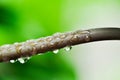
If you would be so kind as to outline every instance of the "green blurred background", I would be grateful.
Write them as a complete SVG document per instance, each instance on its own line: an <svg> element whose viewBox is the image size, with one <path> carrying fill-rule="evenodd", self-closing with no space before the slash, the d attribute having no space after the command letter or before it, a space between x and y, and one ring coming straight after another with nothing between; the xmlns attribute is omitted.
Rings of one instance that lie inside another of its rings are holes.
<svg viewBox="0 0 120 80"><path fill-rule="evenodd" d="M101 26L120 26L119 22L120 18L119 13L120 15L120 1L118 0L0 0L0 45L6 44L10 44L16 42L21 42L30 39L35 39L41 37L52 35L54 33L59 32L63 32L71 30L74 30L82 28L91 28ZM46 54L42 55L38 55L34 56L28 61L24 64L20 64L19 62L13 63L15 64L7 63L0 63L0 80L99 80L101 79L94 78L94 72L92 75L92 71L97 72L95 71L94 70L94 65L93 68L89 68L90 65L92 61L86 65L82 65L88 63L83 61L89 60L91 59L84 57L87 55L81 55L80 52L86 54L87 52L90 53L90 49L92 54L92 48L85 48L85 50L80 47L76 47L70 52L61 51L56 55L51 52L47 52ZM73 53L71 54L65 54L67 53ZM97 68L100 70L102 69ZM88 49L89 51L86 50Z"/></svg>
<svg viewBox="0 0 120 80"><path fill-rule="evenodd" d="M56 32L61 32L65 31L66 28L63 26L61 26L61 8L63 1L61 0L0 0L0 45L6 44L10 44L16 42L21 42L29 39L33 39L50 35ZM0 63L0 80L74 80L76 79L74 70L72 65L63 59L64 55L62 57L61 54L56 55L51 52L47 52L47 53L43 55L39 55L32 57L29 61L24 64L20 64L19 62L13 63L15 64L7 63Z"/></svg>

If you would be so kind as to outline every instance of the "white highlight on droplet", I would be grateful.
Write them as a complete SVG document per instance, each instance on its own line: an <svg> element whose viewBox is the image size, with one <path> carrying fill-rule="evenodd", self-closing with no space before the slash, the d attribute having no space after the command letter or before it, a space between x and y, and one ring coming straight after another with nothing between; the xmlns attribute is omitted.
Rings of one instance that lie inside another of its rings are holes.
<svg viewBox="0 0 120 80"><path fill-rule="evenodd" d="M18 58L18 61L22 64L26 63L25 62L23 58Z"/></svg>
<svg viewBox="0 0 120 80"><path fill-rule="evenodd" d="M66 50L64 51L69 51L73 48L70 46L68 46L64 48Z"/></svg>
<svg viewBox="0 0 120 80"><path fill-rule="evenodd" d="M26 57L27 61L28 60L32 57Z"/></svg>
<svg viewBox="0 0 120 80"><path fill-rule="evenodd" d="M40 54L36 54L39 55L44 55L42 53L38 53Z"/></svg>
<svg viewBox="0 0 120 80"><path fill-rule="evenodd" d="M15 60L10 60L10 63L15 63Z"/></svg>
<svg viewBox="0 0 120 80"><path fill-rule="evenodd" d="M54 52L52 53L56 54L60 51L57 49L52 51Z"/></svg>

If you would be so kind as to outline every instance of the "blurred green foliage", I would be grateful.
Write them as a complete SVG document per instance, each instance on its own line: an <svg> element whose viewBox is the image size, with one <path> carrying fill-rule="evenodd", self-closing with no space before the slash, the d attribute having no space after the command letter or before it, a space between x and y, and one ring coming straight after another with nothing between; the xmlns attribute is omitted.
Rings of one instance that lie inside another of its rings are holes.
<svg viewBox="0 0 120 80"><path fill-rule="evenodd" d="M5 44L10 44L18 41L19 42L24 41L28 39L36 38L53 34L54 33L60 31L64 31L65 28L62 27L60 23L61 7L63 1L61 0L0 0L0 45ZM71 68L71 65L64 60L61 56L61 54L55 55L50 52L49 52L44 55L32 57L27 63L23 64L21 64L17 62L15 64L7 63L0 63L0 80L75 80L76 78L73 66Z"/></svg>

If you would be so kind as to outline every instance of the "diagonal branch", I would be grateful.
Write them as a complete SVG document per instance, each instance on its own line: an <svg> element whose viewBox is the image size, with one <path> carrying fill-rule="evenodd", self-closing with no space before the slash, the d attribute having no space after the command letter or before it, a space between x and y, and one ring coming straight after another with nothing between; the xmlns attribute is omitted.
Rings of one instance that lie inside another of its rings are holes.
<svg viewBox="0 0 120 80"><path fill-rule="evenodd" d="M71 32L61 33L57 33L51 36L46 37L32 40L28 40L25 42L10 44L1 46L0 49L0 62L5 62L11 60L17 59L17 58L30 56L42 53L49 51L51 51L62 48L67 46L71 46L83 43L91 42L95 41L108 40L120 40L120 28L95 28L97 29L82 30L84 31L79 30Z"/></svg>

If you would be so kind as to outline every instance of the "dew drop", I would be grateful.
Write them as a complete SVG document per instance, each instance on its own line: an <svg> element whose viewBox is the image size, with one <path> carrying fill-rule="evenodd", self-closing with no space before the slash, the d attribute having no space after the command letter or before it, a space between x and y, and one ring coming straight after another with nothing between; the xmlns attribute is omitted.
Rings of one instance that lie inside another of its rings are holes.
<svg viewBox="0 0 120 80"><path fill-rule="evenodd" d="M60 51L57 49L52 51L54 52L52 53L56 54Z"/></svg>
<svg viewBox="0 0 120 80"><path fill-rule="evenodd" d="M27 61L28 60L32 57L26 57Z"/></svg>
<svg viewBox="0 0 120 80"><path fill-rule="evenodd" d="M69 51L73 48L70 46L68 46L64 48L66 50L64 51Z"/></svg>
<svg viewBox="0 0 120 80"><path fill-rule="evenodd" d="M18 58L18 61L22 64L26 63L24 62L26 61L22 58Z"/></svg>
<svg viewBox="0 0 120 80"><path fill-rule="evenodd" d="M10 63L15 63L17 61L13 60L10 60Z"/></svg>
<svg viewBox="0 0 120 80"><path fill-rule="evenodd" d="M42 53L38 53L40 54L36 54L39 55L44 55Z"/></svg>
<svg viewBox="0 0 120 80"><path fill-rule="evenodd" d="M28 61L31 57L24 57L22 58L18 58L17 60L22 64L23 64Z"/></svg>
<svg viewBox="0 0 120 80"><path fill-rule="evenodd" d="M24 57L23 60L24 58L24 62L26 62L31 58L29 57Z"/></svg>

